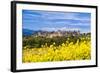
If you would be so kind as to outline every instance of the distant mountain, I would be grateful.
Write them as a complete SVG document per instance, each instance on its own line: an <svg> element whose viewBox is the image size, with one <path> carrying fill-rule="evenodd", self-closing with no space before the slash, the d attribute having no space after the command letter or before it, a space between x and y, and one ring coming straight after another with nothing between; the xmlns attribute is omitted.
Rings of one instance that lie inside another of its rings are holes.
<svg viewBox="0 0 100 73"><path fill-rule="evenodd" d="M22 29L23 33L24 36L28 36L36 33L37 31L32 30L28 29Z"/></svg>

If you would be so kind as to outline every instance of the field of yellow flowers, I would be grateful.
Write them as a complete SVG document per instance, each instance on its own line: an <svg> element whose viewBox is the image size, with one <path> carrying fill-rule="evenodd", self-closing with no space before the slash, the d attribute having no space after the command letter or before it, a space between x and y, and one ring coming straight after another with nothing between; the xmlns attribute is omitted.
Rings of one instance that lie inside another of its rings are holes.
<svg viewBox="0 0 100 73"><path fill-rule="evenodd" d="M33 48L31 49L24 47L23 51L22 55L23 53L22 59L23 63L34 62L46 62L50 61L48 62L53 61L61 61L76 60L87 60L91 59L91 41L87 40L84 40L85 39L83 38L80 39L84 39L82 40L84 41L79 41L78 39L76 43L70 42L70 44L67 40L66 43L62 43L61 45L57 46L56 47L54 42L52 45L48 46L47 47L47 43L40 48Z"/></svg>

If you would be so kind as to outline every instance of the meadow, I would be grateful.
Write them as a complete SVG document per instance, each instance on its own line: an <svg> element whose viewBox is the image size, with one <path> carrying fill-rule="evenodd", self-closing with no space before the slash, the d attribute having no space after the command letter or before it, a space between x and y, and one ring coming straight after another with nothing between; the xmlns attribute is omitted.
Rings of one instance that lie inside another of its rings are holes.
<svg viewBox="0 0 100 73"><path fill-rule="evenodd" d="M86 35L75 36L69 37L58 37L54 38L50 39L52 38L35 37L31 36L30 38L30 36L26 37L23 38L23 46L22 57L22 61L23 63L38 62L46 62L61 61L77 60L90 60L91 58L91 38L90 34Z"/></svg>

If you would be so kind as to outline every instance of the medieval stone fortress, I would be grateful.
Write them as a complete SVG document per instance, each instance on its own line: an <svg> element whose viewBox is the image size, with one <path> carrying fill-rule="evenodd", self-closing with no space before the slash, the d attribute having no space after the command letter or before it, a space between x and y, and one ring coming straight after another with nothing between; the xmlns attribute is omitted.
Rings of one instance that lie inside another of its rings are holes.
<svg viewBox="0 0 100 73"><path fill-rule="evenodd" d="M80 31L79 30L77 31L63 31L59 30L57 31L50 31L52 32L44 31L38 31L34 36L38 37L38 36L42 37L51 38L55 37L59 37L66 36L64 37L72 36L76 36L80 35Z"/></svg>

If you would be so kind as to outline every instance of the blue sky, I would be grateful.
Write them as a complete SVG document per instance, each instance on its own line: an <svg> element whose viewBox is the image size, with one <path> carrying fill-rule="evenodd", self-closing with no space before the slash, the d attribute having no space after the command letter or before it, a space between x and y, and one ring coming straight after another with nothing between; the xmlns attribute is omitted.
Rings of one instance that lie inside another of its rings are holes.
<svg viewBox="0 0 100 73"><path fill-rule="evenodd" d="M90 32L91 26L91 13L73 12L64 12L56 11L58 12L54 11L47 11L31 10L22 10L22 21L23 27L24 29L37 30L41 30L52 31L63 30L67 30L65 31L69 30L71 31L76 30L80 30L82 32Z"/></svg>

